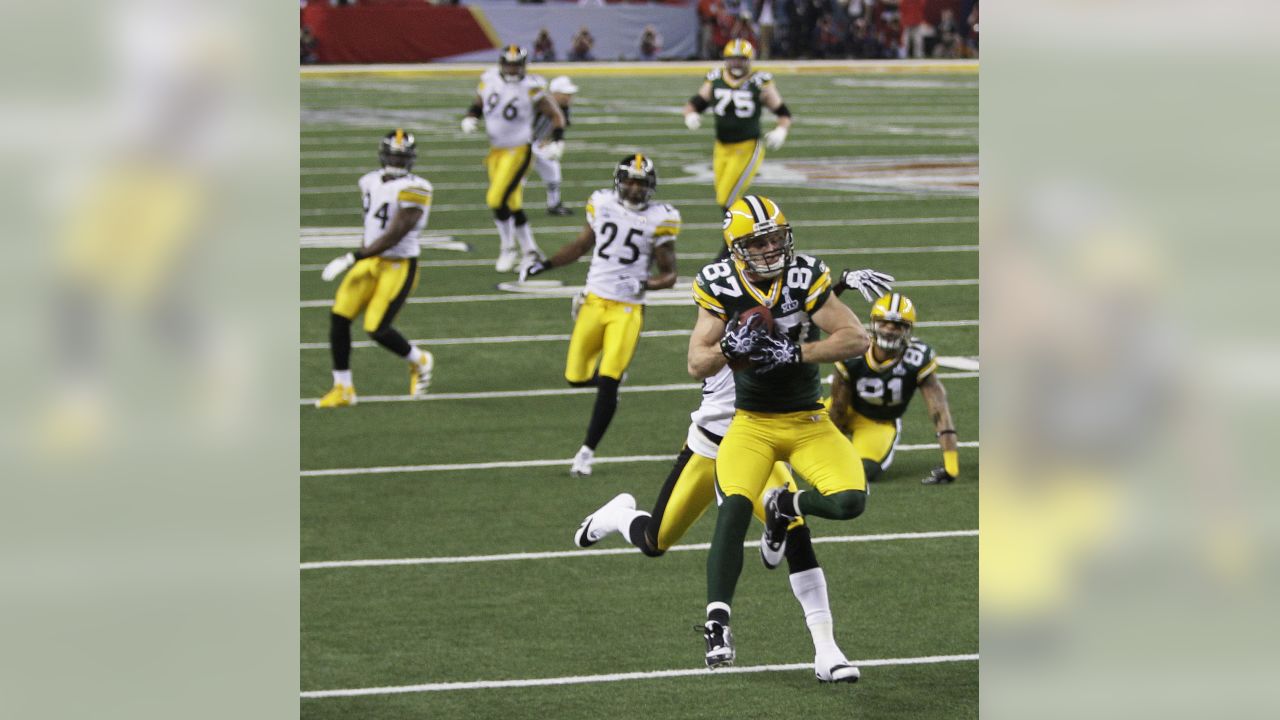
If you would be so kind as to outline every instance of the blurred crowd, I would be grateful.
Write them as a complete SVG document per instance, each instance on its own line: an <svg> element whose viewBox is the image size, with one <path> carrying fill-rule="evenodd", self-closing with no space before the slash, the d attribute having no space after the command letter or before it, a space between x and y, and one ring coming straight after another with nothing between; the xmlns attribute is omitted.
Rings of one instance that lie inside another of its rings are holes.
<svg viewBox="0 0 1280 720"><path fill-rule="evenodd" d="M762 58L859 58L882 59L911 58L975 58L978 54L978 0L699 0L698 16L700 21L699 54L701 59L714 59L717 50L732 39L746 39L758 48Z"/></svg>

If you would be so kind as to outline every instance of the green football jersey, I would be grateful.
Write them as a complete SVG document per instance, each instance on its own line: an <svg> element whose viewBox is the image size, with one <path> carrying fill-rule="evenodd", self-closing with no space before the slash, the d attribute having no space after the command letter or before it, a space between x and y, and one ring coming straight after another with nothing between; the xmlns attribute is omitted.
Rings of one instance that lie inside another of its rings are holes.
<svg viewBox="0 0 1280 720"><path fill-rule="evenodd" d="M705 265L694 280L694 299L699 306L726 321L755 306L762 305L770 308L775 321L775 332L782 331L796 344L818 340L821 330L811 322L811 316L831 298L832 288L829 270L820 259L798 254L778 277L766 284L754 284L748 281L734 262L726 260ZM760 373L753 367L734 372L736 389L735 408L773 413L815 410L821 408L821 388L818 364L800 363Z"/></svg>
<svg viewBox="0 0 1280 720"><path fill-rule="evenodd" d="M862 416L878 420L893 420L902 416L920 383L937 370L937 362L934 350L923 342L912 339L900 358L880 364L876 363L870 349L863 355L836 363L836 369L850 386L853 409Z"/></svg>
<svg viewBox="0 0 1280 720"><path fill-rule="evenodd" d="M773 82L772 74L765 72L754 72L743 81L735 85L730 83L721 67L707 73L706 80L711 83L712 95L710 106L715 117L716 140L722 143L734 143L757 139L761 136L761 93L765 86Z"/></svg>

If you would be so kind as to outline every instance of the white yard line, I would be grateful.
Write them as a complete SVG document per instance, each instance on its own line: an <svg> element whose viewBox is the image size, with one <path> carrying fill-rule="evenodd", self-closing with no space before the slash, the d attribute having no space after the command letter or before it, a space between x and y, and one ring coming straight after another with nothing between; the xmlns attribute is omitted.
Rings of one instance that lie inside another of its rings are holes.
<svg viewBox="0 0 1280 720"><path fill-rule="evenodd" d="M337 561L321 561L300 563L300 570L382 567L426 565L468 564L476 563L594 557L638 554L639 550L633 547L602 549L513 553L473 556L450 556L419 558L374 559ZM885 534L814 537L812 543L846 543L936 539L963 537L977 537L979 530L916 532ZM710 543L696 543L669 547L668 552L709 550ZM744 548L750 549L758 546L759 540L744 542Z"/></svg>
<svg viewBox="0 0 1280 720"><path fill-rule="evenodd" d="M597 390L592 387L506 391L491 391L448 393L433 393L421 397L410 395L388 395L358 396L358 404L470 400L504 399L594 394ZM701 385L697 383L678 383L674 384L631 386L620 386L619 393L635 393L691 391L700 389ZM938 373L937 377L941 379L970 379L979 377L979 372L955 372L953 373ZM300 406L313 406L318 398L304 398L299 401Z"/></svg>
<svg viewBox="0 0 1280 720"><path fill-rule="evenodd" d="M415 345L436 346L452 345L503 344L531 342L553 342L569 340L570 334L545 334L537 335L437 338L426 338L409 340ZM952 321L923 321L916 323L916 328L962 327L973 327L979 324L979 320L956 320ZM642 331L641 337L657 338L662 337L687 337L692 333L691 329ZM325 350L329 347L327 342L300 343L300 350ZM356 341L352 343L352 348L371 348L377 345L372 341Z"/></svg>
<svg viewBox="0 0 1280 720"><path fill-rule="evenodd" d="M422 296L411 297L405 300L405 304L448 304L452 303L517 301L536 299L568 299L574 296L582 286L567 285L523 291L513 289L519 286L511 282L512 290L504 293L476 295ZM645 303L648 307L693 305L691 280L685 287L650 292ZM975 286L979 284L978 278L968 279L906 281L896 282L895 287L908 288ZM299 301L299 308L315 308L332 306L333 300L328 298Z"/></svg>
<svg viewBox="0 0 1280 720"><path fill-rule="evenodd" d="M302 699L451 691L462 690L537 687L632 681L649 679L772 672L813 671L812 661L799 663L743 666L716 669L698 668L527 679L431 683L417 685L306 691L299 693ZM975 654L925 656L921 657L853 660L853 664L861 668L904 665L921 665L960 662L977 662L980 655Z"/></svg>
<svg viewBox="0 0 1280 720"><path fill-rule="evenodd" d="M301 477L341 476L419 472L466 471L557 466L569 466L572 462L572 458L558 458L554 459L513 461L498 461L479 463L463 463L330 469L306 470L300 472ZM596 457L594 462L598 464L674 461L675 455L648 455ZM935 443L899 445L896 452L907 452L936 450L939 446ZM977 440L957 443L960 448L976 448L980 446Z"/></svg>

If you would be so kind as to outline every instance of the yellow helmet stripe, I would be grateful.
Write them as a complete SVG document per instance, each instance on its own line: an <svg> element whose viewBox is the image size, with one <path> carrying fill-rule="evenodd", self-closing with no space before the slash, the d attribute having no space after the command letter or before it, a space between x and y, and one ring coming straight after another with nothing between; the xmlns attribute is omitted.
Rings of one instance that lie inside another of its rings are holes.
<svg viewBox="0 0 1280 720"><path fill-rule="evenodd" d="M403 128L397 128L395 132L395 145L399 147L403 147L405 140L405 134Z"/></svg>
<svg viewBox="0 0 1280 720"><path fill-rule="evenodd" d="M638 172L644 172L643 163L644 159L642 153L636 153L633 164L634 169Z"/></svg>

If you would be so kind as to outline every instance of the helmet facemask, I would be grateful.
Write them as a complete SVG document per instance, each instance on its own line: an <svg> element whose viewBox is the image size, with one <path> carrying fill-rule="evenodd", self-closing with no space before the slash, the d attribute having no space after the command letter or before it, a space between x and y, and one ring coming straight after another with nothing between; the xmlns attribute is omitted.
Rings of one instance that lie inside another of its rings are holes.
<svg viewBox="0 0 1280 720"><path fill-rule="evenodd" d="M384 175L397 176L407 175L412 169L416 156L413 136L406 133L393 133L382 139L379 150L379 160L382 166Z"/></svg>
<svg viewBox="0 0 1280 720"><path fill-rule="evenodd" d="M759 223L771 226L760 228L748 235L731 242L731 251L736 261L754 275L763 278L775 278L790 264L794 257L794 243L790 224Z"/></svg>
<svg viewBox="0 0 1280 720"><path fill-rule="evenodd" d="M873 322L873 334L877 347L893 354L901 352L908 345L912 331L912 324L904 319L875 318Z"/></svg>
<svg viewBox="0 0 1280 720"><path fill-rule="evenodd" d="M750 69L751 59L744 55L736 55L725 58L725 66L728 73L732 78L736 79L741 78L747 75Z"/></svg>
<svg viewBox="0 0 1280 720"><path fill-rule="evenodd" d="M620 162L615 172L615 191L622 204L630 210L639 211L647 207L656 193L656 171L653 167L652 161L647 158L641 158L639 162L630 157Z"/></svg>
<svg viewBox="0 0 1280 720"><path fill-rule="evenodd" d="M502 58L499 63L500 74L503 80L509 83L513 83L518 82L524 78L526 74L526 65L524 61L514 62L509 62Z"/></svg>

